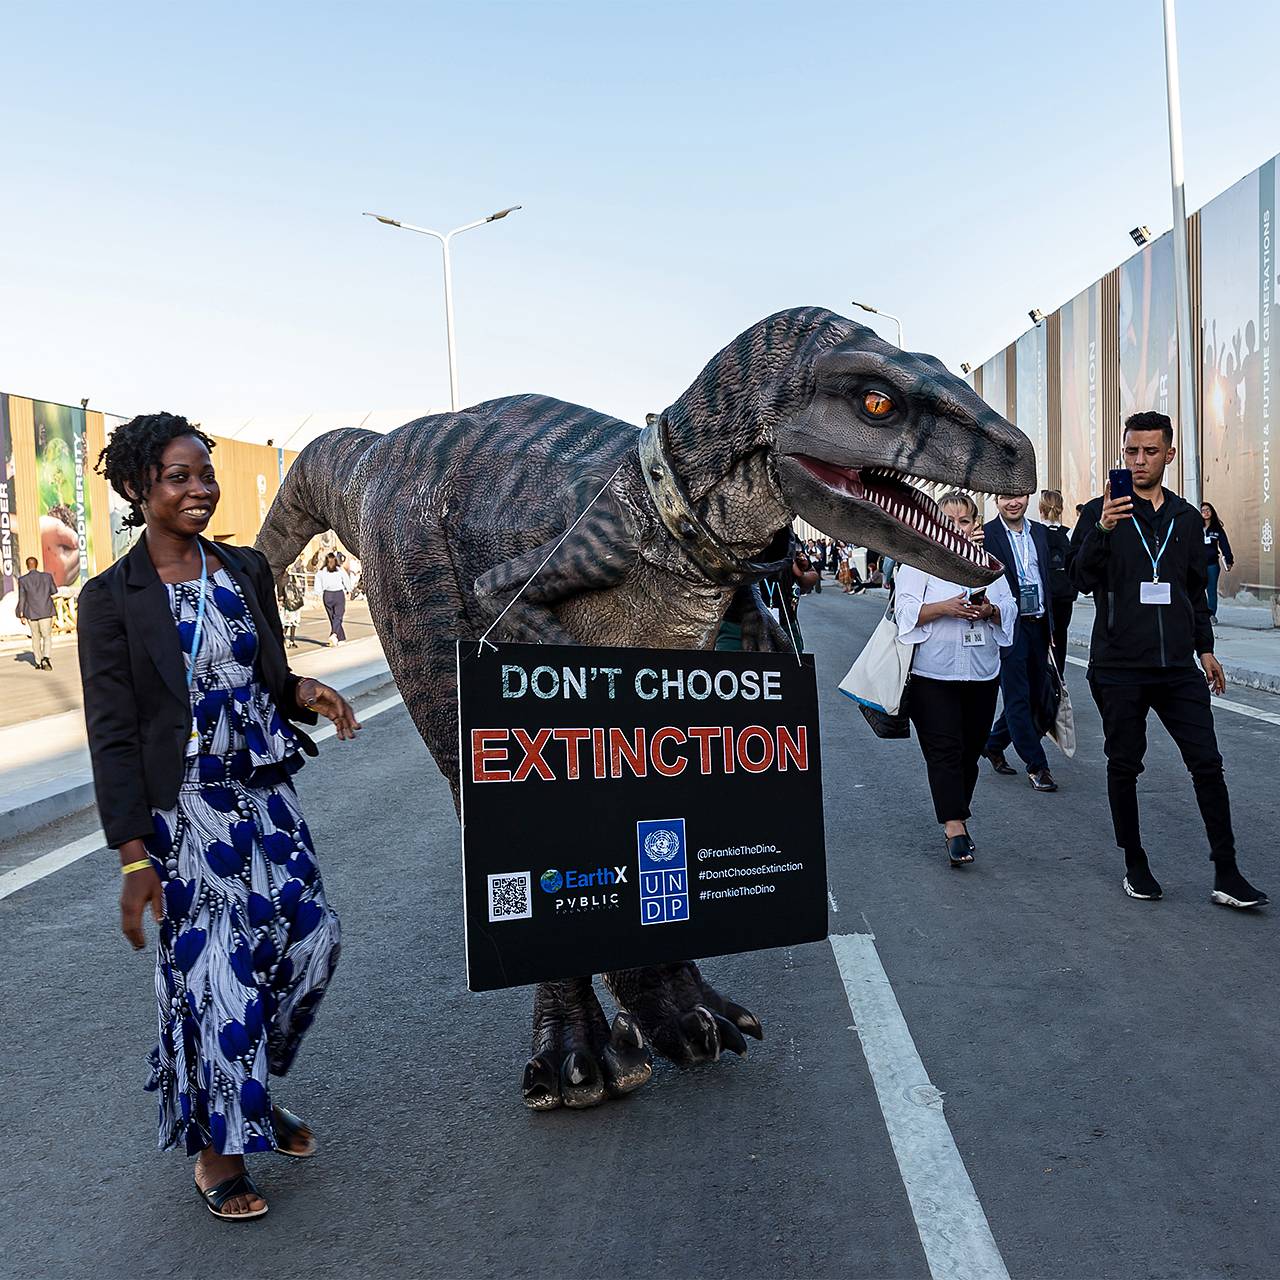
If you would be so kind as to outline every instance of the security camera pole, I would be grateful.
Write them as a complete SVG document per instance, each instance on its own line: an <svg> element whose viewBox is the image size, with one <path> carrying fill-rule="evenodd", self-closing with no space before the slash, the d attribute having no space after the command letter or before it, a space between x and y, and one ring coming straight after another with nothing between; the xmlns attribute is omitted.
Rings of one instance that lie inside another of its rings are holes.
<svg viewBox="0 0 1280 1280"><path fill-rule="evenodd" d="M456 364L450 245L452 238L463 232L506 217L510 213L523 207L517 205L505 208L497 212L444 233L400 221L383 215L367 212L363 215L373 217L380 223L434 237L440 242L442 247L451 405L451 409L456 412L459 408L458 382Z"/></svg>
<svg viewBox="0 0 1280 1280"><path fill-rule="evenodd" d="M1200 440L1194 378L1189 285L1189 260L1182 149L1182 133L1175 8L1174 0L1163 0L1173 217L1174 255L1177 331L1179 413L1182 472L1182 496L1194 507L1200 506Z"/></svg>

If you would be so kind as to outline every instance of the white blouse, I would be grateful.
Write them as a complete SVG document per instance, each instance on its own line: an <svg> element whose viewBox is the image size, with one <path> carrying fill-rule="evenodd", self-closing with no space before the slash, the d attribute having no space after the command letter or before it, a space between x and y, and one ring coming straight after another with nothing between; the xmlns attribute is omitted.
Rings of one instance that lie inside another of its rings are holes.
<svg viewBox="0 0 1280 1280"><path fill-rule="evenodd" d="M932 679L982 681L993 679L1000 673L1000 648L1011 644L1018 610L1004 574L986 587L988 601L998 610L997 617L971 624L962 619L943 616L922 625L917 622L922 606L954 598L968 589L904 564L899 567L895 580L895 617L900 643L916 645L911 672ZM982 636L982 643L965 642L966 632Z"/></svg>
<svg viewBox="0 0 1280 1280"><path fill-rule="evenodd" d="M328 591L341 591L346 592L350 590L350 579L341 567L336 570L332 571L323 568L317 571L314 579L316 593L322 593Z"/></svg>

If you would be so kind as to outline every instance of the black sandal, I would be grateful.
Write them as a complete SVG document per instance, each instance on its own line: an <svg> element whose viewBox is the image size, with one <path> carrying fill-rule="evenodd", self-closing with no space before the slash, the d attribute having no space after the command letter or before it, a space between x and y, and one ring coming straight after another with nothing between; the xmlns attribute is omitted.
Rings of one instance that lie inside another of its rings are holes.
<svg viewBox="0 0 1280 1280"><path fill-rule="evenodd" d="M318 1146L313 1132L305 1122L282 1106L276 1105L272 1109L272 1116L278 1152L292 1159L311 1159L317 1152ZM310 1145L301 1150L291 1149L280 1143L288 1141L309 1141Z"/></svg>
<svg viewBox="0 0 1280 1280"><path fill-rule="evenodd" d="M947 849L950 865L954 868L965 866L974 863L974 857L967 834L952 837L943 836Z"/></svg>
<svg viewBox="0 0 1280 1280"><path fill-rule="evenodd" d="M264 1198L246 1170L206 1190L195 1184L197 1192L213 1216L224 1221L252 1220L267 1215L268 1209ZM230 1199L241 1195L256 1197L264 1200L264 1206L259 1210L252 1210L241 1213L222 1213L222 1206Z"/></svg>

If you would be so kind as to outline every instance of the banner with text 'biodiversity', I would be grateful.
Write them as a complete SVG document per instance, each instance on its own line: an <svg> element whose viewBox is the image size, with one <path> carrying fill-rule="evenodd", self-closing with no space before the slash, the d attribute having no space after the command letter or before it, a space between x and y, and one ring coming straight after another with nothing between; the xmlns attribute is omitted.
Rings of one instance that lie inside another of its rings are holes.
<svg viewBox="0 0 1280 1280"><path fill-rule="evenodd" d="M17 578L21 572L16 532L16 484L15 467L9 423L8 396L0 392L0 601L16 590Z"/></svg>
<svg viewBox="0 0 1280 1280"><path fill-rule="evenodd" d="M458 643L460 762L468 984L475 991L819 940L827 935L827 893L816 684L811 656L543 645L481 645Z"/></svg>

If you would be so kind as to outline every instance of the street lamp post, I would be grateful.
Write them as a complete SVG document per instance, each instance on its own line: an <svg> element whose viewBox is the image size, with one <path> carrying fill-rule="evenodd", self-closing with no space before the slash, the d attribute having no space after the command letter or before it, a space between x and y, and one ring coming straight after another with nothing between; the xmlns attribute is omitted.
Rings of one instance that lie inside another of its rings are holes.
<svg viewBox="0 0 1280 1280"><path fill-rule="evenodd" d="M363 216L369 216L384 224L433 237L440 242L442 249L451 405L453 412L459 409L458 383L456 362L450 243L453 237L466 231L506 217L510 213L523 207L517 205L505 208L486 217L474 221L444 233L411 224L379 214L366 212Z"/></svg>
<svg viewBox="0 0 1280 1280"><path fill-rule="evenodd" d="M1173 217L1175 292L1177 331L1180 441L1183 462L1182 493L1187 502L1198 507L1200 498L1198 406L1195 401L1189 282L1189 258L1183 165L1180 94L1174 0L1163 0L1168 115Z"/></svg>
<svg viewBox="0 0 1280 1280"><path fill-rule="evenodd" d="M904 349L903 342L902 324L899 318L873 306L854 300L850 300L852 305L864 311L881 316L894 322L897 329L897 344L900 349Z"/></svg>

